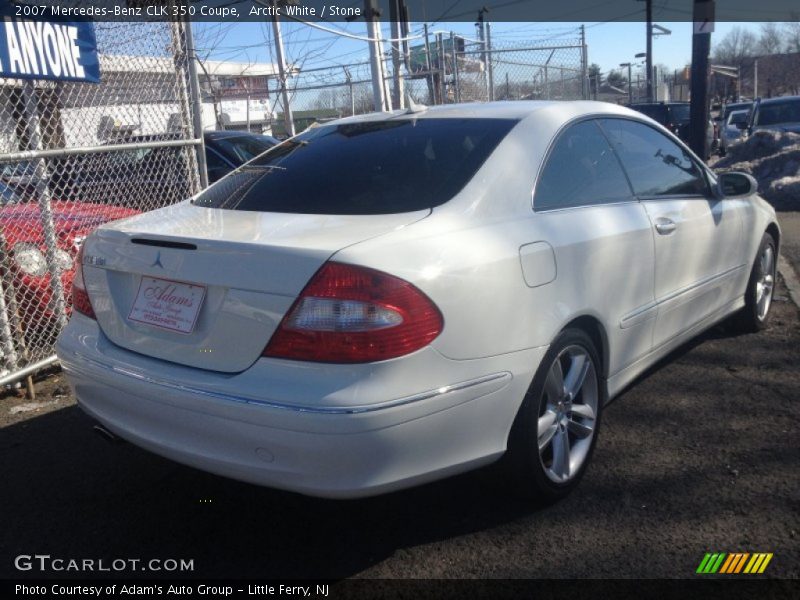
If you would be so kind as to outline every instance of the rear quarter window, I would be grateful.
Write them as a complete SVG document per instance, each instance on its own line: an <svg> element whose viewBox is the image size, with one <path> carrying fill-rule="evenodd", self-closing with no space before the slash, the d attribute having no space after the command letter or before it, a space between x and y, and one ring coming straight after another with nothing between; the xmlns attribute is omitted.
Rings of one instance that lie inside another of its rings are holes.
<svg viewBox="0 0 800 600"><path fill-rule="evenodd" d="M510 119L437 118L395 118L386 120L324 126L308 131L277 146L238 169L232 174L201 193L194 201L199 206L252 211L311 214L388 214L414 211L441 205L459 192L470 180L492 152L518 121Z"/></svg>

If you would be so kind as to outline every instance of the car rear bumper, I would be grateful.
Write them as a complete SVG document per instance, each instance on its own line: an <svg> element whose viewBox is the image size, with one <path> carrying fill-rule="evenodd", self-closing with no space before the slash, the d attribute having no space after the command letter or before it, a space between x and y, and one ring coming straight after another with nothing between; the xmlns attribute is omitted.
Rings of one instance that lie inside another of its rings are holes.
<svg viewBox="0 0 800 600"><path fill-rule="evenodd" d="M94 321L77 314L58 341L58 354L81 407L116 435L167 458L227 477L316 496L344 498L372 495L429 481L491 462L503 453L511 425L534 371L547 348L539 348L471 361L450 361L429 348L395 361L393 369L372 369L363 364L364 383L355 386L351 366L306 364L297 374L321 369L328 384L315 403L304 380L296 380L297 399L286 397L285 361L262 359L241 375L217 374L154 360L110 344ZM430 385L430 376L437 372L440 385ZM329 391L336 388L349 391L339 396ZM400 371L402 386L390 373ZM314 384L313 375L304 379Z"/></svg>

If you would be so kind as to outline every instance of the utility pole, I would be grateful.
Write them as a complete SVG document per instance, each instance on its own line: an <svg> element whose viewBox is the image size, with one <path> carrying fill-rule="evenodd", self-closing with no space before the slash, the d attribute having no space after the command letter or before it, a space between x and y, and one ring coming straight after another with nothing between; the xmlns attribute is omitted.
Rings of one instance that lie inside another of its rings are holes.
<svg viewBox="0 0 800 600"><path fill-rule="evenodd" d="M485 20L484 16L489 10L484 6L478 11L478 15L477 22L474 24L478 31L477 32L481 45L482 49L485 49L485 31L484 24ZM485 62L485 54L482 54L482 58Z"/></svg>
<svg viewBox="0 0 800 600"><path fill-rule="evenodd" d="M446 104L446 59L444 51L443 34L440 32L436 34L436 43L439 71L439 81L441 104Z"/></svg>
<svg viewBox="0 0 800 600"><path fill-rule="evenodd" d="M754 85L753 100L758 99L758 61L757 57L754 61ZM741 100L740 96L737 100Z"/></svg>
<svg viewBox="0 0 800 600"><path fill-rule="evenodd" d="M393 41L391 42L392 54L393 82L393 90L392 107L395 109L404 109L404 82L401 72L401 43L399 40L404 37L403 32L403 27L401 26L402 8L400 5L400 0L390 0L390 17Z"/></svg>
<svg viewBox="0 0 800 600"><path fill-rule="evenodd" d="M208 180L205 147L203 141L202 108L202 102L197 67L198 59L194 45L191 21L187 20L185 24L185 30L186 48L188 60L189 87L191 98L191 107L193 131L193 137L201 139L201 144L196 147L196 153L201 187L206 188L208 184Z"/></svg>
<svg viewBox="0 0 800 600"><path fill-rule="evenodd" d="M585 30L585 25L582 24L580 28L581 42L581 96L583 100L589 99L587 82L588 84L588 61L586 41Z"/></svg>
<svg viewBox="0 0 800 600"><path fill-rule="evenodd" d="M373 95L374 110L382 113L385 109L385 104L382 57L380 50L380 33L379 20L380 12L377 5L377 0L364 0L365 12L364 16L367 24L368 37L373 41L369 42Z"/></svg>
<svg viewBox="0 0 800 600"><path fill-rule="evenodd" d="M708 80L710 43L711 33L714 29L714 13L715 7L714 0L694 0L693 18L694 22L694 31L692 47L690 116L690 146L694 152L704 160L708 157L708 151L706 139L706 131L708 124Z"/></svg>
<svg viewBox="0 0 800 600"><path fill-rule="evenodd" d="M654 65L651 70L652 74L652 84L653 94L652 101L657 102L659 101L659 83L658 70Z"/></svg>
<svg viewBox="0 0 800 600"><path fill-rule="evenodd" d="M411 71L410 65L409 34L409 22L410 20L409 11L406 0L398 0L399 9L401 24L401 31L403 39L402 45L403 57L407 72Z"/></svg>
<svg viewBox="0 0 800 600"><path fill-rule="evenodd" d="M629 105L633 103L632 90L632 65L631 61L626 63L621 63L619 66L623 68L627 67L628 73L627 84L628 82L628 97Z"/></svg>
<svg viewBox="0 0 800 600"><path fill-rule="evenodd" d="M343 68L349 89L349 95L351 110L351 116L355 116L355 107L354 92L352 78L350 70L344 65Z"/></svg>
<svg viewBox="0 0 800 600"><path fill-rule="evenodd" d="M482 52L481 53L481 60L485 68L486 68L489 57L487 50L486 37L485 14L489 12L488 8L484 6L478 12L478 19L475 25L478 30L478 34L481 45ZM487 100L491 100L491 95L488 68L486 70L486 76Z"/></svg>
<svg viewBox="0 0 800 600"><path fill-rule="evenodd" d="M431 48L429 38L429 32L427 23L424 24L425 46L425 51L427 75L427 79L430 98L430 104L437 105L437 86L435 85L435 81L432 70L433 66L433 63L431 59Z"/></svg>
<svg viewBox="0 0 800 600"><path fill-rule="evenodd" d="M653 90L653 72L652 49L653 28L652 17L652 0L645 0L646 4L646 19L647 23L646 28L646 33L647 37L646 44L646 91L647 101L651 103L654 99Z"/></svg>
<svg viewBox="0 0 800 600"><path fill-rule="evenodd" d="M295 130L293 118L289 100L289 96L287 88L287 77L283 45L276 0L272 0L273 14L272 19L273 31L276 53L276 57L278 61L279 75L281 86L282 103L283 103L284 124L287 135L291 137L295 135Z"/></svg>
<svg viewBox="0 0 800 600"><path fill-rule="evenodd" d="M489 102L494 102L494 70L492 67L492 24L487 22L486 27L486 68L489 74Z"/></svg>
<svg viewBox="0 0 800 600"><path fill-rule="evenodd" d="M741 67L736 67L736 100L737 102L741 101ZM755 59L755 63L756 75L757 73L757 59Z"/></svg>
<svg viewBox="0 0 800 600"><path fill-rule="evenodd" d="M454 102L460 102L460 92L457 61L457 46L455 33L451 31L450 33L451 53L451 58L453 65L452 72L453 90Z"/></svg>

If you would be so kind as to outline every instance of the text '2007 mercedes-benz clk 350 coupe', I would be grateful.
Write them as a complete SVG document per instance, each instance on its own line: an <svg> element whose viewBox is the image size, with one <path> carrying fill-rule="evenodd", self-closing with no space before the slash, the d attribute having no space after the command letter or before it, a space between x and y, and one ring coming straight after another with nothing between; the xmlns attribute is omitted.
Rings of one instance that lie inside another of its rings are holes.
<svg viewBox="0 0 800 600"><path fill-rule="evenodd" d="M755 180L742 173L713 174L672 134L640 113L596 102L508 102L431 108L346 118L308 131L267 151L186 202L103 226L85 240L73 287L75 314L58 341L58 354L82 408L111 433L173 460L228 477L322 497L358 497L400 489L498 461L515 489L548 502L562 497L577 484L590 462L604 405L657 359L726 316L750 332L764 327L769 313L780 232L772 208L756 195Z"/></svg>

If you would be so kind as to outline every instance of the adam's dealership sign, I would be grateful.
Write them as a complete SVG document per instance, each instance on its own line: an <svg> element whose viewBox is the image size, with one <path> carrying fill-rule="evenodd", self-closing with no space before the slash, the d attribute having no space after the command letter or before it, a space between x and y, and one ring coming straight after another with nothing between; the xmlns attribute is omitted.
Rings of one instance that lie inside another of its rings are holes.
<svg viewBox="0 0 800 600"><path fill-rule="evenodd" d="M89 22L54 22L15 20L7 18L1 22L0 33L0 77L9 78L42 79L100 83L100 72L96 48L96 41L93 24Z"/></svg>

